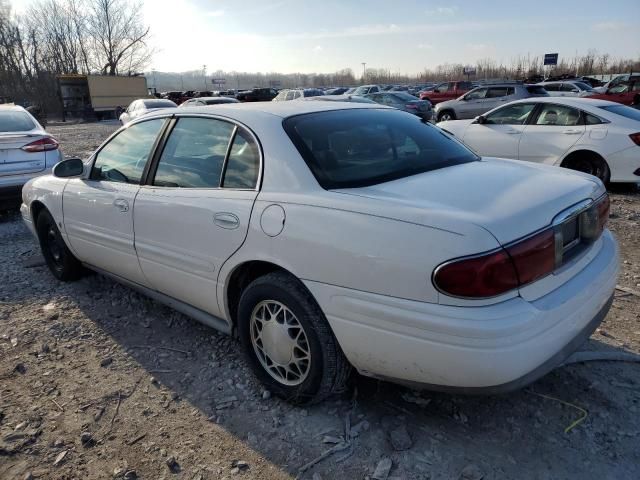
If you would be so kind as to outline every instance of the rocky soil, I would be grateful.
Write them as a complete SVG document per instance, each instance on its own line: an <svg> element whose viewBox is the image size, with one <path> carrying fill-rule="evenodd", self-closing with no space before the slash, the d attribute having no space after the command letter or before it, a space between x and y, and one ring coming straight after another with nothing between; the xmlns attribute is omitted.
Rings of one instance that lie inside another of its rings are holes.
<svg viewBox="0 0 640 480"><path fill-rule="evenodd" d="M578 363L559 368L526 389L505 396L471 397L411 391L397 386L358 377L350 394L310 408L296 408L273 397L253 379L237 342L101 276L93 274L75 283L61 284L48 273L35 242L21 222L17 210L0 214L0 479L285 479L289 478L320 479L640 479L640 363L605 362ZM583 349L640 353L640 193L630 187L613 190L611 227L620 241L624 263L614 306L605 321ZM106 124L51 126L68 156L86 156L117 126Z"/></svg>

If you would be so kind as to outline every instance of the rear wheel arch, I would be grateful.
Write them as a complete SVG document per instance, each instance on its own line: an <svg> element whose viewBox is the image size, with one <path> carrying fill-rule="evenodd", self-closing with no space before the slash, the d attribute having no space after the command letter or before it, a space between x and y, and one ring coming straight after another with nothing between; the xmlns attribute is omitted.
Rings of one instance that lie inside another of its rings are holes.
<svg viewBox="0 0 640 480"><path fill-rule="evenodd" d="M605 185L609 182L611 174L610 168L604 157L593 150L581 149L570 152L560 163L560 167L566 168L593 174L602 180ZM585 167L589 163L594 172L587 171Z"/></svg>

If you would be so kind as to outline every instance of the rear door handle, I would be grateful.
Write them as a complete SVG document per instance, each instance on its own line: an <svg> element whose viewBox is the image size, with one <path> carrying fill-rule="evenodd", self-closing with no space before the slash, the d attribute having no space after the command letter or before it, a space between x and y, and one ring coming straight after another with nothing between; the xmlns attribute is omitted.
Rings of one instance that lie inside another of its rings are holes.
<svg viewBox="0 0 640 480"><path fill-rule="evenodd" d="M213 220L216 225L222 228L226 229L230 229L230 230L238 228L240 224L240 220L235 214L227 212L221 212L215 214Z"/></svg>
<svg viewBox="0 0 640 480"><path fill-rule="evenodd" d="M117 198L119 199L114 200L113 205L121 212L127 212L129 209L129 204L127 200L121 198Z"/></svg>
<svg viewBox="0 0 640 480"><path fill-rule="evenodd" d="M580 130L568 129L566 130L565 130L561 133L568 135L574 135L582 133Z"/></svg>
<svg viewBox="0 0 640 480"><path fill-rule="evenodd" d="M520 134L521 132L517 130L513 129L509 129L511 130L506 130L505 133L510 134Z"/></svg>

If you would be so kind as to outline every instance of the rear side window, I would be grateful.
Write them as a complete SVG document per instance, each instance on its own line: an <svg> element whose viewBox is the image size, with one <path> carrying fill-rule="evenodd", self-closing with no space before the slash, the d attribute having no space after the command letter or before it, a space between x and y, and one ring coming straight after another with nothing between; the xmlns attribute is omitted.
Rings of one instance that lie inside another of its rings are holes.
<svg viewBox="0 0 640 480"><path fill-rule="evenodd" d="M496 98L503 97L508 95L509 88L507 87L491 87L493 88L489 88L487 94L486 93L486 98Z"/></svg>
<svg viewBox="0 0 640 480"><path fill-rule="evenodd" d="M544 104L540 110L536 119L533 123L535 125L562 126L573 126L582 125L580 111L576 109L562 105L548 104Z"/></svg>
<svg viewBox="0 0 640 480"><path fill-rule="evenodd" d="M157 137L164 123L164 119L155 119L132 125L119 133L106 144L98 153L91 172L90 178L94 180L136 184L139 184L147 161Z"/></svg>
<svg viewBox="0 0 640 480"><path fill-rule="evenodd" d="M227 162L223 183L223 188L247 189L251 189L255 188L258 178L259 160L259 150L257 145L250 135L242 130L238 130L235 136L233 144Z"/></svg>
<svg viewBox="0 0 640 480"><path fill-rule="evenodd" d="M5 111L0 113L0 132L19 132L32 130L37 127L33 121L27 113L20 111Z"/></svg>
<svg viewBox="0 0 640 480"><path fill-rule="evenodd" d="M556 92L560 90L560 84L556 84L548 84L543 87L547 92Z"/></svg>
<svg viewBox="0 0 640 480"><path fill-rule="evenodd" d="M172 131L166 144L158 164L153 184L157 186L188 188L219 188L220 180L225 157L234 127L232 124L220 120L200 118L180 118Z"/></svg>
<svg viewBox="0 0 640 480"><path fill-rule="evenodd" d="M460 143L447 135L436 127L422 123L415 117L399 111L366 109L351 109L301 115L285 119L284 128L319 183L324 189L354 188L372 185L455 165L476 161L478 157Z"/></svg>

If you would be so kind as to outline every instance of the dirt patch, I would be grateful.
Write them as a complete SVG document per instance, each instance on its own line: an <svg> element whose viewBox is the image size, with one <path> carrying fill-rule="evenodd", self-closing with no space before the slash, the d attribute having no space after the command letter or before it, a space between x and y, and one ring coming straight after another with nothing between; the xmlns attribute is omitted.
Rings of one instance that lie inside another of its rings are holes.
<svg viewBox="0 0 640 480"><path fill-rule="evenodd" d="M24 479L30 473L36 478L59 479L85 478L274 479L299 477L332 479L395 478L409 479L640 478L640 462L637 450L640 439L640 364L595 362L559 368L527 389L505 396L469 397L411 391L389 384L358 377L354 392L311 408L296 408L274 398L253 379L237 342L97 274L68 285L56 281L46 270L37 245L14 211L0 216L0 479ZM619 284L640 292L640 195L633 189L613 190L611 227L619 239L624 263ZM619 290L609 316L584 348L640 353L640 297ZM86 124L50 127L68 156L87 156L117 125ZM586 418L565 434L565 429L586 414ZM330 450L334 453L315 463L316 458Z"/></svg>

